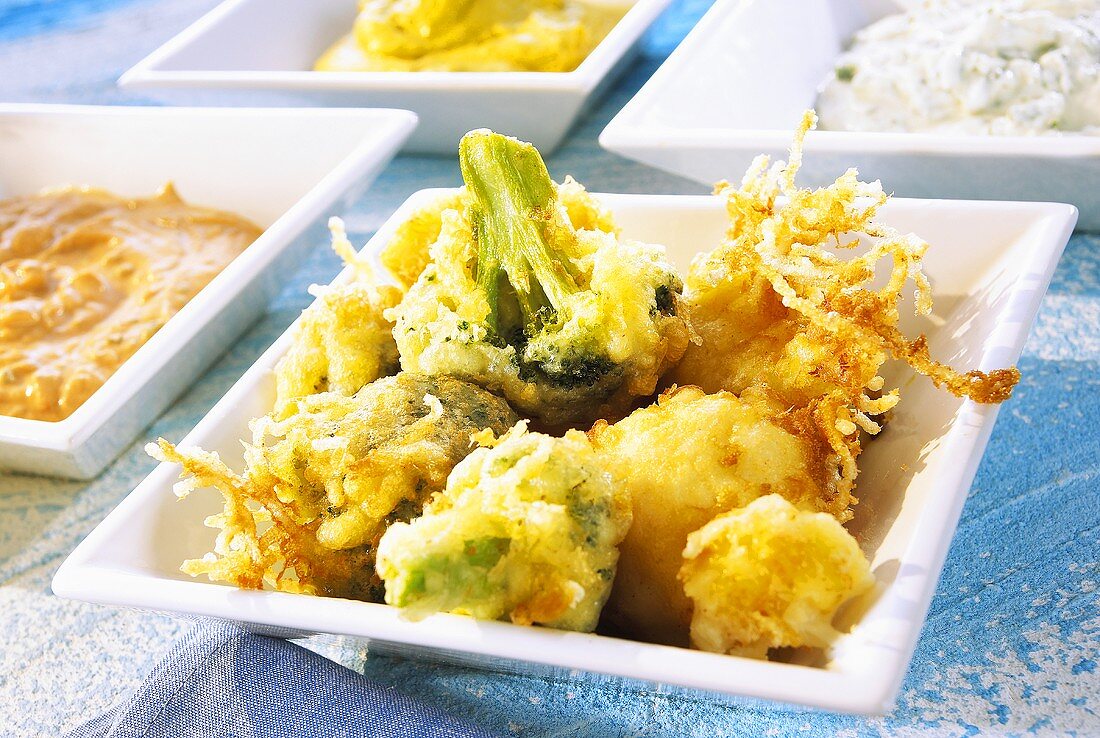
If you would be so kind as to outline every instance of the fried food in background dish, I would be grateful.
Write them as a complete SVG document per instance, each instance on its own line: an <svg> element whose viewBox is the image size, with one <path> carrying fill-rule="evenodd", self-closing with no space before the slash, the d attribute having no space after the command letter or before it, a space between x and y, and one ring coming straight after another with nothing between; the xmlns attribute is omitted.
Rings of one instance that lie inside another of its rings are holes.
<svg viewBox="0 0 1100 738"><path fill-rule="evenodd" d="M313 394L327 392L350 396L378 378L396 373L398 366L398 351L392 336L392 324L383 317L384 311L400 302L401 291L394 286L379 284L369 264L358 256L347 238L342 221L334 217L329 223L333 238L333 248L353 270L352 279L345 283L318 289L314 293L319 299L304 311L294 330L290 347L275 367L277 400L275 405L280 408L292 400Z"/></svg>
<svg viewBox="0 0 1100 738"><path fill-rule="evenodd" d="M208 519L207 524L221 529L213 554L184 563L184 572L257 590L268 584L278 589L380 601L383 589L374 572L374 553L379 539L390 524L418 516L426 499L443 488L451 469L471 451L471 435L486 428L502 434L519 420L503 400L471 384L452 379L403 373L370 383L352 397L325 392L292 400L276 420L273 414L252 422L253 441L245 446L246 473L235 475L214 454L174 447L162 439L146 448L156 459L182 464L184 480L176 488L181 497L200 487L215 487L225 496L225 512Z"/></svg>
<svg viewBox="0 0 1100 738"><path fill-rule="evenodd" d="M626 11L627 6L564 0L361 0L353 32L339 40L315 62L315 71L381 71L568 72L576 68L599 43Z"/></svg>
<svg viewBox="0 0 1100 738"><path fill-rule="evenodd" d="M800 428L798 423L776 421L785 409L757 391L745 392L740 398L726 391L708 395L694 386L666 391L654 405L640 409L613 425L599 424L589 433L599 458L632 501L633 523L621 546L618 576L607 608L608 622L636 638L677 645L687 645L692 608L677 577L688 536L719 514L745 506L761 496L776 492L803 509L830 513L843 521L851 518L849 489L839 485L839 461L813 427Z"/></svg>
<svg viewBox="0 0 1100 738"><path fill-rule="evenodd" d="M465 135L460 145L460 163L466 186L462 208L444 211L440 236L431 247L431 261L397 307L387 314L397 323L394 332L404 370L463 378L503 394L518 411L547 427L586 423L627 407L633 398L652 394L661 375L681 357L690 336L684 321L677 313L681 282L659 246L620 240L614 231L577 228L572 217L606 227L610 219L577 184L555 185L534 146L481 129Z"/></svg>
<svg viewBox="0 0 1100 738"><path fill-rule="evenodd" d="M386 585L386 601L417 617L443 611L579 631L594 630L614 578L619 544L630 523L630 502L614 485L584 434L574 430L559 438L528 432L522 422L500 439L481 438L492 447L475 450L453 469L444 491L433 499L418 519L390 526L378 548L378 571Z"/></svg>
<svg viewBox="0 0 1100 738"><path fill-rule="evenodd" d="M778 495L766 495L740 509L720 515L688 537L680 573L686 595L692 600L691 645L702 650L763 658L770 648L789 646L826 647L838 634L830 624L841 605L871 588L874 582L868 563L854 538L830 515L801 511Z"/></svg>

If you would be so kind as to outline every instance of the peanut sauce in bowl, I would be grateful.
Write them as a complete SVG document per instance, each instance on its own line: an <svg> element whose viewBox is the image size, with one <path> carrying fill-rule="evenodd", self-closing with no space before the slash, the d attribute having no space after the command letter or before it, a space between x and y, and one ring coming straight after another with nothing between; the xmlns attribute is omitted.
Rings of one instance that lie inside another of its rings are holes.
<svg viewBox="0 0 1100 738"><path fill-rule="evenodd" d="M57 422L69 416L182 307L263 232L261 228L235 214L185 203L169 183L152 198L126 199L100 189L68 187L0 201L0 415Z"/></svg>

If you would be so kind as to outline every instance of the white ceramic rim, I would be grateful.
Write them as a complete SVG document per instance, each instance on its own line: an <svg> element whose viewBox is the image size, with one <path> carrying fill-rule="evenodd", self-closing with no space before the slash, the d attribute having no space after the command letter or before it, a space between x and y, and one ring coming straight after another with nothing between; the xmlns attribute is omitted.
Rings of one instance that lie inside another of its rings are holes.
<svg viewBox="0 0 1100 738"><path fill-rule="evenodd" d="M537 89L592 91L673 0L638 0L575 70L568 72L330 72L294 71L163 71L159 66L234 11L238 6L255 0L226 0L125 72L117 81L121 88L201 88L314 91L444 91Z"/></svg>
<svg viewBox="0 0 1100 738"><path fill-rule="evenodd" d="M380 109L134 107L33 104L0 104L0 119L7 115L140 116L163 117L190 116L234 118L243 116L332 118L336 117L361 118L365 112L384 117L341 162L266 229L262 234L174 315L109 377L107 381L67 418L56 422L0 416L0 444L58 451L72 451L110 421L117 410L174 358L217 312L234 299L239 291L281 253L283 244L297 236L328 205L356 183L362 174L382 159L393 154L417 125L417 116L408 110Z"/></svg>

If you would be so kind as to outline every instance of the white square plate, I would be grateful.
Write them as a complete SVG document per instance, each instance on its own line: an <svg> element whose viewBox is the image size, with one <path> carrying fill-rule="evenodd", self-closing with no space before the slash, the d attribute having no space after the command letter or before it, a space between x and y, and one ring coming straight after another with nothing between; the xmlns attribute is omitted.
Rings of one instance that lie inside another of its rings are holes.
<svg viewBox="0 0 1100 738"><path fill-rule="evenodd" d="M707 184L745 170L755 155L762 152L785 158L791 135L804 110L814 106L817 90L854 33L875 20L900 10L901 4L892 0L718 0L670 57L600 135L600 145L622 155ZM852 165L858 168L864 180L881 179L897 196L914 197L1067 202L1080 208L1082 229L1100 229L1100 136L1067 134L1060 136L1006 137L874 132L813 131L807 137L801 179L806 185L825 185Z"/></svg>
<svg viewBox="0 0 1100 738"><path fill-rule="evenodd" d="M313 62L336 40L351 30L357 7L355 0L227 0L125 73L119 80L120 87L144 91L169 104L371 106L413 110L420 118L420 127L408 142L408 151L455 154L460 137L469 130L487 127L530 141L546 154L556 147L585 105L615 79L633 57L639 37L672 0L589 0L606 5L630 6L630 10L575 71L564 73L501 72L483 73L427 72L313 72Z"/></svg>
<svg viewBox="0 0 1100 738"><path fill-rule="evenodd" d="M860 456L859 506L852 530L871 559L880 590L864 607L851 633L839 640L829 654L811 665L759 661L594 635L527 627L443 614L412 623L387 605L273 592L247 591L190 578L179 571L180 562L211 550L216 532L203 526L204 516L220 510L220 494L199 491L179 503L171 491L179 467L162 464L73 552L52 581L54 592L63 597L239 621L258 631L286 635L321 632L370 639L372 649L507 670L575 669L714 693L755 697L852 712L881 713L890 709L910 659L960 513L996 417L997 408L960 401L903 366L889 366L886 379L902 386L903 400L886 430ZM1067 205L894 200L882 212L882 221L905 231L915 230L934 244L925 261L938 300L935 314L904 327L927 332L934 355L962 366L988 369L1015 363L1077 214ZM723 203L712 197L601 195L629 237L666 244L673 262L684 269L693 255L717 245L727 226ZM236 384L182 443L218 451L231 466L241 467L241 444L250 418L268 413L274 395L272 369L289 344L285 334ZM413 196L365 247L376 254L402 219L434 194L427 190Z"/></svg>
<svg viewBox="0 0 1100 738"><path fill-rule="evenodd" d="M327 216L342 196L353 198L381 171L416 125L415 114L400 110L178 109L29 105L0 105L0 198L37 193L44 188L69 184L97 186L128 197L149 196L170 179L186 201L239 213L265 228L265 232L177 313L66 420L50 422L0 416L0 469L78 478L93 478L172 402L262 311L297 266L309 243L298 236L318 217Z"/></svg>

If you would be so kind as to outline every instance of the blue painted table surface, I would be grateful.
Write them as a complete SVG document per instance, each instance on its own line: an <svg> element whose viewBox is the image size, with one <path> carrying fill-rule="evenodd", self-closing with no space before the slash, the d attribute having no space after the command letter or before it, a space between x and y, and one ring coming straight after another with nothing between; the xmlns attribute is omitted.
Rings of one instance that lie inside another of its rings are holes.
<svg viewBox="0 0 1100 738"><path fill-rule="evenodd" d="M1022 383L1002 413L973 488L895 712L872 719L763 706L731 706L654 691L636 692L592 679L549 681L369 655L347 640L317 637L305 644L386 684L427 697L508 735L577 736L842 735L1100 735L1100 616L1097 591L1100 497L1100 237L1076 234L1067 248L1021 362ZM169 617L60 600L50 595L49 578L67 554L152 468L138 441L97 480L85 484L14 476L0 477L0 736L52 736L121 699L190 624ZM114 87L120 73L215 4L215 0L0 0L0 101L130 104L148 102ZM646 37L643 56L617 87L584 119L548 164L557 177L571 173L594 190L699 194L703 187L623 160L598 149L596 136L704 12L708 2L683 0L672 7ZM144 435L181 438L308 303L307 285L328 282L339 266L317 231L314 255L271 306L268 314ZM409 193L424 187L456 185L459 177L455 160L445 158L399 157L346 216L361 243Z"/></svg>

